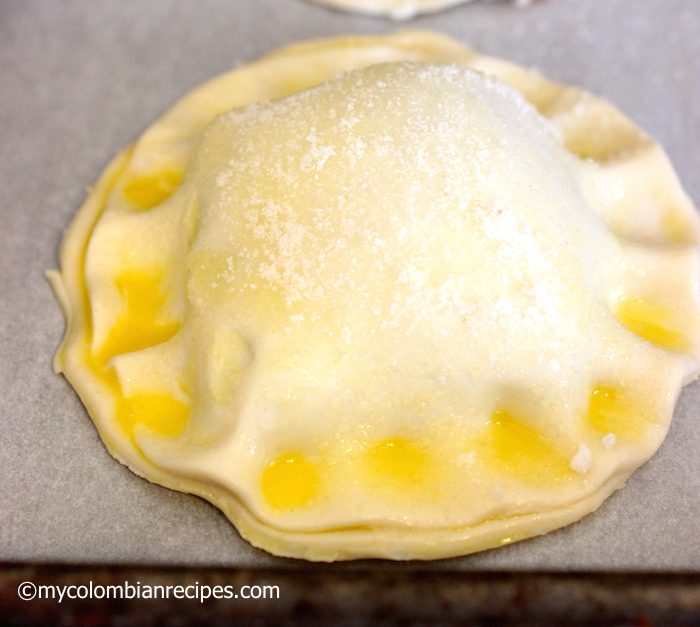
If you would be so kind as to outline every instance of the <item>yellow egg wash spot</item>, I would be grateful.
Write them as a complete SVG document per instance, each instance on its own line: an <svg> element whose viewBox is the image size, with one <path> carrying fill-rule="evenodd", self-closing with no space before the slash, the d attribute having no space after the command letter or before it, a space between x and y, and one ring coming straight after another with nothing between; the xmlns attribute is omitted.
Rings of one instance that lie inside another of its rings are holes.
<svg viewBox="0 0 700 627"><path fill-rule="evenodd" d="M622 297L618 303L615 312L618 320L630 330L651 343L662 348L683 352L687 352L690 348L688 340L680 330L674 328L674 311L668 307L642 298L634 298Z"/></svg>
<svg viewBox="0 0 700 627"><path fill-rule="evenodd" d="M518 421L507 411L496 411L492 417L484 441L486 450L484 457L491 465L503 470L514 476L528 480L545 480L549 479L560 480L570 474L570 460L563 455L541 434Z"/></svg>
<svg viewBox="0 0 700 627"><path fill-rule="evenodd" d="M126 198L135 204L141 209L146 210L150 209L160 204L171 195L181 183L183 176L181 173L169 170L165 170L156 174L138 178L133 180L125 186L124 191Z"/></svg>
<svg viewBox="0 0 700 627"><path fill-rule="evenodd" d="M261 492L270 506L280 509L291 509L305 505L320 492L320 476L316 465L307 460L302 453L287 453L278 457L269 464L262 473L261 482Z"/></svg>
<svg viewBox="0 0 700 627"><path fill-rule="evenodd" d="M172 437L178 436L184 431L189 415L189 410L188 406L164 394L153 394L151 395L139 395L129 398L123 398L119 400L117 408L117 421L126 433L132 434L136 425L141 424L161 435Z"/></svg>
<svg viewBox="0 0 700 627"><path fill-rule="evenodd" d="M372 471L378 475L384 480L388 479L394 483L402 485L414 485L420 483L426 478L428 463L427 454L405 439L395 438L376 443L368 451L368 461Z"/></svg>
<svg viewBox="0 0 700 627"><path fill-rule="evenodd" d="M565 149L583 160L591 159L600 162L605 161L606 157L610 157L610 153L607 147L602 148L589 140L578 136L568 136L565 141Z"/></svg>
<svg viewBox="0 0 700 627"><path fill-rule="evenodd" d="M114 356L143 349L163 343L175 335L181 326L176 322L163 323L158 319L165 302L165 298L160 290L161 276L142 273L130 272L117 279L115 283L127 306L127 313L112 330L97 356L98 362L104 365Z"/></svg>
<svg viewBox="0 0 700 627"><path fill-rule="evenodd" d="M665 210L661 218L661 229L671 244L696 244L692 229L688 221L679 208L672 207Z"/></svg>
<svg viewBox="0 0 700 627"><path fill-rule="evenodd" d="M618 438L629 441L639 440L643 435L649 423L643 410L633 404L627 393L612 387L598 386L591 392L587 416L588 423L601 435L612 433Z"/></svg>
<svg viewBox="0 0 700 627"><path fill-rule="evenodd" d="M110 389L115 395L121 396L121 388L115 368L110 366L108 367L100 357L96 357L88 352L84 360L93 371Z"/></svg>

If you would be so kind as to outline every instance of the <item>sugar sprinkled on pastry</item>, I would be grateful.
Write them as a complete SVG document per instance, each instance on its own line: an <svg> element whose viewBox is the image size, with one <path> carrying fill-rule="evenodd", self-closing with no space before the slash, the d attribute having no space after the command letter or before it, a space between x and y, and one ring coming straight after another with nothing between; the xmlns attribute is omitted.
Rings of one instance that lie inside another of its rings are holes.
<svg viewBox="0 0 700 627"><path fill-rule="evenodd" d="M679 390L698 373L700 323L696 213L661 149L609 104L582 91L552 84L533 72L477 54L444 37L426 33L403 33L386 37L340 38L289 47L209 82L180 101L108 167L75 220L61 249L61 272L51 275L69 326L55 363L77 389L111 454L148 480L205 498L223 510L247 540L276 554L319 561L370 557L430 559L465 554L527 538L570 523L594 510L658 449L668 429Z"/></svg>

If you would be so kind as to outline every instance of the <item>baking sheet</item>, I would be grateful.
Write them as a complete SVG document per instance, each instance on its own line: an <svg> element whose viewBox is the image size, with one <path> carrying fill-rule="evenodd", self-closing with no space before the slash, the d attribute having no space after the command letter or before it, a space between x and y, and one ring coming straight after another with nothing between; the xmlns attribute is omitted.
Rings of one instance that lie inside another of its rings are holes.
<svg viewBox="0 0 700 627"><path fill-rule="evenodd" d="M76 394L64 379L51 373L51 359L63 333L64 323L43 272L57 266L57 249L62 233L110 157L140 134L155 117L191 88L241 62L248 61L280 45L334 34L387 32L401 28L429 29L449 34L483 52L534 67L553 80L576 84L609 99L665 146L696 206L700 201L700 11L696 0L543 0L524 10L504 1L471 4L399 25L386 20L348 15L298 0L90 0L4 0L0 5L0 505L0 561L22 561L253 566L296 565L294 561L274 558L247 545L219 511L200 499L166 490L140 479L109 457ZM498 570L700 570L700 385L696 382L683 391L668 438L659 453L595 513L576 524L543 537L473 556L418 565L422 568Z"/></svg>

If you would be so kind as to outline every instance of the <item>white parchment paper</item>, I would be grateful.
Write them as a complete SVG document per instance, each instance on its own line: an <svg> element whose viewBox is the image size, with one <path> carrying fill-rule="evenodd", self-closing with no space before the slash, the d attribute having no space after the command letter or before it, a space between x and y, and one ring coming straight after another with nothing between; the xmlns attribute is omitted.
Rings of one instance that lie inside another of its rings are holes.
<svg viewBox="0 0 700 627"><path fill-rule="evenodd" d="M0 3L0 561L226 565L247 566L298 565L251 548L216 509L198 498L172 492L141 480L108 455L71 385L51 371L51 361L65 324L42 272L57 265L57 248L63 232L111 155L136 138L168 105L205 80L283 44L338 34L387 32L401 27L442 31L484 52L537 68L551 79L580 86L611 100L666 147L689 194L700 205L700 6L697 0L544 0L522 10L506 1L478 2L399 25L385 20L344 14L297 0L90 0L5 0ZM670 434L659 453L596 513L567 528L527 542L473 556L407 567L524 570L700 570L700 385L694 383L683 391Z"/></svg>

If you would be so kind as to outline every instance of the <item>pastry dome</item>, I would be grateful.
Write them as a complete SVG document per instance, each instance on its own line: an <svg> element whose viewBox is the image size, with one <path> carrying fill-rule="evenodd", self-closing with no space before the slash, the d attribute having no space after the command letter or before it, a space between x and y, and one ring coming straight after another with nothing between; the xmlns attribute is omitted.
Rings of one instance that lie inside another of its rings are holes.
<svg viewBox="0 0 700 627"><path fill-rule="evenodd" d="M658 449L667 431L679 390L698 372L697 216L660 147L611 106L588 93L552 84L531 72L475 53L450 40L424 32L379 37L335 39L287 48L212 81L185 97L110 165L78 214L61 250L61 272L51 275L69 324L55 366L75 385L111 454L150 481L201 496L219 506L249 541L275 554L324 561L355 558L430 559L465 554L537 535L572 522L595 509Z"/></svg>

